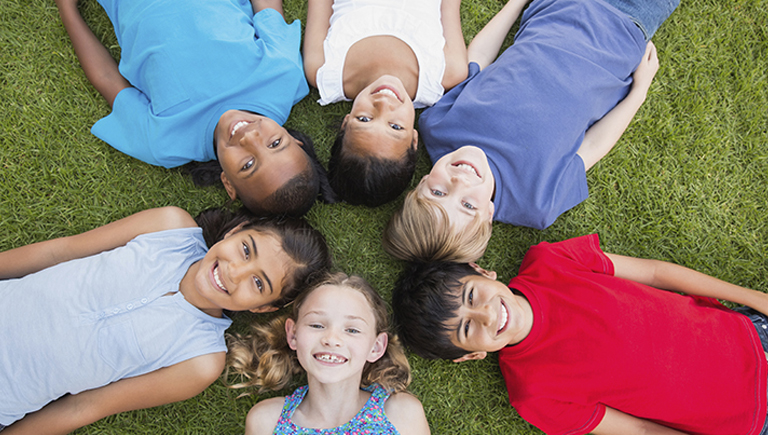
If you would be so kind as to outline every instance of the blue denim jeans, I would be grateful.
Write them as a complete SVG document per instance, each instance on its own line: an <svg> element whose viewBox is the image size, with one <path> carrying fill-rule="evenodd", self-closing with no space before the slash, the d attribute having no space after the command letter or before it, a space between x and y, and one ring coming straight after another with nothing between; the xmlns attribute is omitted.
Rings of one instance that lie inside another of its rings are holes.
<svg viewBox="0 0 768 435"><path fill-rule="evenodd" d="M763 348L765 352L768 352L768 317L757 311L748 307L738 307L733 310L748 317L755 327L757 331ZM761 435L768 435L768 417L760 434Z"/></svg>
<svg viewBox="0 0 768 435"><path fill-rule="evenodd" d="M655 33L664 21L668 18L678 5L680 0L648 0L644 1L638 0L604 0L609 4L628 15L637 26L643 31L646 41L650 40Z"/></svg>

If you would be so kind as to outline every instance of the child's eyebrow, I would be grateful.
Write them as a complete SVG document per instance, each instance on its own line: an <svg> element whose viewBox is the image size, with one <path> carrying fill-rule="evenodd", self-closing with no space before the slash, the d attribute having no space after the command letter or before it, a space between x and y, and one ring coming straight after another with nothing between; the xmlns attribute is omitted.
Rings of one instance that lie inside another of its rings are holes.
<svg viewBox="0 0 768 435"><path fill-rule="evenodd" d="M258 258L258 252L255 241L252 236L252 235L249 234L248 236L252 244L253 256L254 259ZM269 287L270 293L271 294L273 294L274 290L272 284L272 283L268 276L265 272L262 272L263 276Z"/></svg>

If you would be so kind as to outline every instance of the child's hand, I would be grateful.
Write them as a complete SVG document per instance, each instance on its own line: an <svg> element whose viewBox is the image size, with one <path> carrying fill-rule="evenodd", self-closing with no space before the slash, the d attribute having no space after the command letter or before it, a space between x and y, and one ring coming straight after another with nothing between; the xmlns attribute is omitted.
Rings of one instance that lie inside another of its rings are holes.
<svg viewBox="0 0 768 435"><path fill-rule="evenodd" d="M650 41L646 45L646 50L640 63L633 75L633 90L637 89L645 91L649 89L652 80L659 68L659 62L655 45Z"/></svg>

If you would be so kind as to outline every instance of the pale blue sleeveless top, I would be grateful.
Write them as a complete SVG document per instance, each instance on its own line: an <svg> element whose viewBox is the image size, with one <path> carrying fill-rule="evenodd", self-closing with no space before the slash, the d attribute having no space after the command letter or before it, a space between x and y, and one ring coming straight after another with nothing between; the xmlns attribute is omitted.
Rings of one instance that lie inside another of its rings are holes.
<svg viewBox="0 0 768 435"><path fill-rule="evenodd" d="M179 283L191 264L203 257L207 251L200 228L185 228L141 235L122 247L92 256L63 263L19 279L0 281L0 425L8 425L59 397L103 386L121 379L145 374L200 355L227 351L223 333L231 323L231 319L211 317L190 304L178 291Z"/></svg>

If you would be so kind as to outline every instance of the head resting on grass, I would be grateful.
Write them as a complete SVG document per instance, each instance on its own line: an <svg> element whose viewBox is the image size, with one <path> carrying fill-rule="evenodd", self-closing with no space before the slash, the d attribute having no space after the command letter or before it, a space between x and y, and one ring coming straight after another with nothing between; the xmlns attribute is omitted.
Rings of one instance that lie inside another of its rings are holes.
<svg viewBox="0 0 768 435"><path fill-rule="evenodd" d="M467 262L475 261L483 255L491 235L492 226L489 220L478 214L463 228L457 228L450 222L448 214L441 204L436 203L419 194L418 189L407 193L402 207L395 211L385 229L383 239L383 247L391 255L402 260L428 262L438 261Z"/></svg>
<svg viewBox="0 0 768 435"><path fill-rule="evenodd" d="M272 302L272 307L279 308L293 301L298 293L312 284L329 270L332 264L332 258L324 237L320 232L313 228L302 218L272 218L256 217L244 210L233 212L222 209L209 209L200 213L194 220L203 230L203 236L209 249L224 238L242 231L251 230L272 235L279 240L282 250L292 261L289 272L285 274L285 280L282 284L282 291L279 298Z"/></svg>

